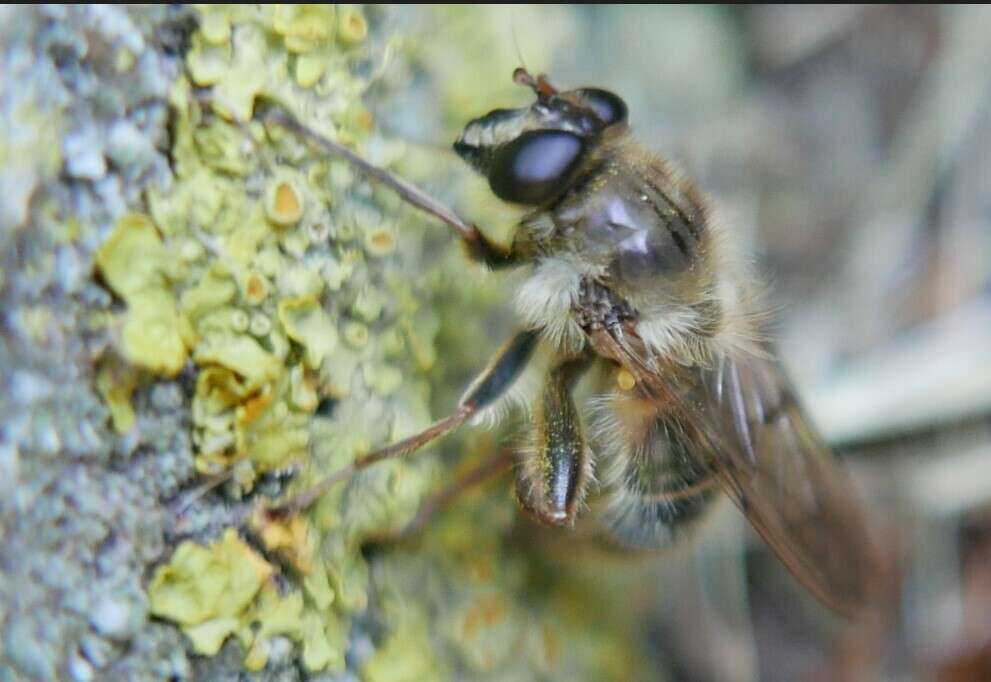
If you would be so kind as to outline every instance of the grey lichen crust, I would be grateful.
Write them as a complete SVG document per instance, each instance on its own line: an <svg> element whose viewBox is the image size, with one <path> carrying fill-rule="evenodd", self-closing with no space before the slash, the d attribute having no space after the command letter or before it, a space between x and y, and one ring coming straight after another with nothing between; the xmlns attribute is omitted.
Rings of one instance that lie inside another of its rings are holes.
<svg viewBox="0 0 991 682"><path fill-rule="evenodd" d="M406 435L452 404L456 390L431 396L431 380L458 378L495 346L482 322L505 293L493 279L476 286L449 234L400 205L396 198L281 131L250 120L257 100L276 100L311 125L417 182L441 185L443 162L384 133L364 103L375 99L399 130L409 128L410 113L435 114L410 85L415 81L462 121L491 85L456 71L447 87L424 75L426 65L475 63L484 71L486 32L477 30L477 10L438 10L456 38L442 49L402 37L406 25L423 27L422 16L351 7L124 8L94 7L0 8L0 191L2 429L0 433L0 679L185 679L582 679L627 677L640 663L635 651L616 655L629 633L629 614L608 607L620 584L563 573L539 588L546 567L522 551L508 494L478 499L437 521L415 547L394 547L366 560L361 546L401 528L440 479L430 455L384 464L333 491L307 513L276 523L252 513L267 497L293 493L369 449ZM493 450L490 433L467 437L465 467ZM575 616L582 608L599 614L597 632Z"/></svg>
<svg viewBox="0 0 991 682"><path fill-rule="evenodd" d="M177 382L153 382L134 395L138 437L117 438L109 426L107 409L96 390L94 358L100 357L111 340L109 330L98 322L115 305L109 292L91 279L92 256L120 214L140 202L145 187L169 183L166 97L181 66L181 49L189 27L187 11L163 8L134 11L112 7L7 7L0 9L0 127L0 244L3 324L0 330L0 372L5 380L0 399L0 679L102 679L132 674L137 680L190 674L180 635L168 626L148 624L144 571L164 553L162 500L172 496L192 473L187 400Z"/></svg>

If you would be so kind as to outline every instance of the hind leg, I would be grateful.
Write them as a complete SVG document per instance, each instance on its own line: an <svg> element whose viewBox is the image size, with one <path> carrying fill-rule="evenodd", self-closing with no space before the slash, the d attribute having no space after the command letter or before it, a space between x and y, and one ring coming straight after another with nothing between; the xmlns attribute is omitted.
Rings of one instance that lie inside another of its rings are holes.
<svg viewBox="0 0 991 682"><path fill-rule="evenodd" d="M447 508L463 494L498 477L510 469L513 463L513 456L510 450L506 449L486 460L460 477L452 484L428 497L421 505L416 516L406 527L401 530L396 539L403 539L420 533L434 516Z"/></svg>

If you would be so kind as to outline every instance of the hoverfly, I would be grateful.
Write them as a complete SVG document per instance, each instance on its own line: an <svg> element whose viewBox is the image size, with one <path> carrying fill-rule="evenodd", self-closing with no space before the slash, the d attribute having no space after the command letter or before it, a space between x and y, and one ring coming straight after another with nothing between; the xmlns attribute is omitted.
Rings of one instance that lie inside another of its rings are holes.
<svg viewBox="0 0 991 682"><path fill-rule="evenodd" d="M863 512L846 477L812 428L762 331L747 274L727 245L700 192L662 159L641 149L631 136L626 103L614 93L599 88L560 89L518 67L513 80L533 90L535 102L519 109L497 109L469 122L453 147L459 156L486 179L497 198L526 209L508 251L494 244L476 227L421 190L305 127L286 111L270 106L263 114L265 120L288 129L396 191L406 201L445 223L461 238L471 259L495 269L528 266L531 272L515 298L521 326L468 389L454 411L417 434L370 453L273 511L284 513L303 510L330 487L378 461L410 453L503 402L528 366L541 377L528 401L531 444L516 455L515 488L521 508L545 525L569 527L586 507L614 544L632 549L659 548L674 542L722 492L727 494L794 577L827 606L849 615L872 601L880 564ZM590 409L580 411L572 392L583 376L595 384ZM594 504L584 504L595 474L598 482Z"/></svg>

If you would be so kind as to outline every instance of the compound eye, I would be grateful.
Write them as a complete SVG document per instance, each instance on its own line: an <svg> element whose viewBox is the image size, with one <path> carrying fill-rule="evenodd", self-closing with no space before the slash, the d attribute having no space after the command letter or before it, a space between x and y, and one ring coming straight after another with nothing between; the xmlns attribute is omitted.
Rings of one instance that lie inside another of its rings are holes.
<svg viewBox="0 0 991 682"><path fill-rule="evenodd" d="M607 126L626 121L628 117L628 109L626 103L618 96L608 91L595 88L584 88L579 91L585 105L594 112L599 119Z"/></svg>
<svg viewBox="0 0 991 682"><path fill-rule="evenodd" d="M551 199L566 188L578 166L585 148L583 139L570 132L558 130L535 130L524 133L498 150L489 169L488 176L490 187L495 195L507 202L530 205L538 205Z"/></svg>

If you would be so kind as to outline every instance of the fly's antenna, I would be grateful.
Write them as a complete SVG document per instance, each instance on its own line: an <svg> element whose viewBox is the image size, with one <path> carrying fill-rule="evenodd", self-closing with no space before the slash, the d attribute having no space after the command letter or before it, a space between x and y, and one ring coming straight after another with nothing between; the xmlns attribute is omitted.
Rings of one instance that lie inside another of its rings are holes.
<svg viewBox="0 0 991 682"><path fill-rule="evenodd" d="M514 82L529 88L537 95L538 99L544 100L558 93L557 88L550 84L545 75L541 74L534 78L524 67L520 66L515 69L513 73L513 78Z"/></svg>
<svg viewBox="0 0 991 682"><path fill-rule="evenodd" d="M519 64L525 71L528 71L519 43L516 27L516 17L515 13L510 16L511 24L511 35Z"/></svg>
<svg viewBox="0 0 991 682"><path fill-rule="evenodd" d="M514 13L511 17L511 33L519 64L513 71L513 80L517 83L532 89L539 99L544 99L558 92L556 88L550 84L545 75L541 74L534 78L530 73L526 66L519 43L517 34Z"/></svg>

